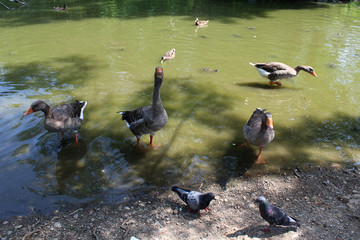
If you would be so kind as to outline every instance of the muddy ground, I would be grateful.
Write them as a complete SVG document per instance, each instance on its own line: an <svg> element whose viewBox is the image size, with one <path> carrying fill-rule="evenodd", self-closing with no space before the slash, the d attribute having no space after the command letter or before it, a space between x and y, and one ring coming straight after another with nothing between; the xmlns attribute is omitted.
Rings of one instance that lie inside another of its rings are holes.
<svg viewBox="0 0 360 240"><path fill-rule="evenodd" d="M245 175L240 178L231 179L226 186L226 191L214 182L208 185L204 183L192 189L204 192L214 192L217 200L211 202L209 212L202 211L201 214L192 214L176 194L168 190L155 189L147 193L133 193L127 196L125 202L114 204L99 204L75 208L65 212L59 212L52 215L40 215L35 213L25 217L14 217L0 220L0 232L1 240L16 239L145 239L288 239L360 239L360 171L359 167L344 168L336 167L325 169L318 167L309 167L305 169L297 168L290 172L278 175L268 174L261 174ZM271 228L270 232L261 231L269 225L259 216L258 207L252 202L256 197L261 195L267 197L270 201L301 221L301 228L287 227ZM190 188L192 186L181 186Z"/></svg>

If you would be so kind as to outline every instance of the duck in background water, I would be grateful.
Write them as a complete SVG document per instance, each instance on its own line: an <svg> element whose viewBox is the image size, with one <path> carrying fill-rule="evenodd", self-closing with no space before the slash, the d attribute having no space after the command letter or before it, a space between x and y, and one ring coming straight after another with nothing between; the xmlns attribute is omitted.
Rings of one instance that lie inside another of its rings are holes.
<svg viewBox="0 0 360 240"><path fill-rule="evenodd" d="M174 48L170 50L163 56L162 56L161 61L162 65L165 60L170 60L175 58L175 48Z"/></svg>
<svg viewBox="0 0 360 240"><path fill-rule="evenodd" d="M208 24L209 22L209 20L205 20L201 21L197 18L195 20L195 25L198 26L204 26Z"/></svg>
<svg viewBox="0 0 360 240"><path fill-rule="evenodd" d="M53 8L57 11L65 11L67 7L65 3L64 3L63 7L55 7Z"/></svg>

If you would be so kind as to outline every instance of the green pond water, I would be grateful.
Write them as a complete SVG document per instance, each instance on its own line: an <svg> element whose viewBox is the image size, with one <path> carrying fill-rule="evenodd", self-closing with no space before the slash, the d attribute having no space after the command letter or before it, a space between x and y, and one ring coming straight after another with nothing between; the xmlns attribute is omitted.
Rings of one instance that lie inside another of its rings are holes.
<svg viewBox="0 0 360 240"><path fill-rule="evenodd" d="M238 177L249 171L281 172L299 165L360 164L360 108L360 11L352 5L308 3L290 3L275 1L103 1L79 1L67 1L68 9L61 12L53 10L54 1L29 1L29 8L6 2L13 10L0 9L0 217L27 214L33 211L51 212L64 206L95 200L109 202L120 201L127 191L149 189L153 186L168 187L174 184L198 186L205 181L212 181L224 186L230 177ZM141 139L143 150L136 149L136 140L117 112L121 110L131 110L151 103L155 67L163 65L164 79L160 95L169 117L166 127L155 135L154 139L157 149L145 150L149 140L148 134ZM67 134L67 140L62 142L60 134L47 132L43 125L43 112L22 116L32 103L40 98L52 106L80 99L88 100L78 146L71 134ZM239 148L243 141L243 126L257 106L272 112L276 134L274 141L264 148L262 156L268 163L262 166L253 165L259 148L250 145L245 149ZM248 62L280 61L294 67L301 64L313 66L318 75L317 79L303 71L295 78L282 81L282 87L271 87ZM161 64L159 58L172 48L176 48L176 59ZM194 25L195 17L211 20L207 27L198 28ZM219 69L219 72L203 72L203 68Z"/></svg>

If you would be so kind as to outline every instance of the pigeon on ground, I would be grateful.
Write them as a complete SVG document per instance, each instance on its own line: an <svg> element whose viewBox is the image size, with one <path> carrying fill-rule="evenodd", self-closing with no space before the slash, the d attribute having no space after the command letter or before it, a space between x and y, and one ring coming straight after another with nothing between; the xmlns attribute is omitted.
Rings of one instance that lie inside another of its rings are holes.
<svg viewBox="0 0 360 240"><path fill-rule="evenodd" d="M300 224L298 220L293 217L288 216L284 211L277 207L269 203L265 197L261 196L255 200L255 203L258 203L261 217L265 220L270 224L270 228L271 226L280 225L287 226L291 225L295 225L300 228ZM265 229L265 231L269 231L269 229Z"/></svg>
<svg viewBox="0 0 360 240"><path fill-rule="evenodd" d="M200 192L183 189L173 185L172 190L173 191L178 194L178 195L189 207L190 212L193 213L203 209L206 210L212 210L208 208L208 207L212 200L216 200L214 195L215 194L211 193L204 194Z"/></svg>

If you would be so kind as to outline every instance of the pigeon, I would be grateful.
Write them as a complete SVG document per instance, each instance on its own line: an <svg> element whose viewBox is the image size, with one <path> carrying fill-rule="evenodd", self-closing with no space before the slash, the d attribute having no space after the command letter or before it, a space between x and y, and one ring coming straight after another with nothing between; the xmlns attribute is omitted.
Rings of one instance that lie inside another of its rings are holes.
<svg viewBox="0 0 360 240"><path fill-rule="evenodd" d="M287 226L291 225L295 225L300 228L300 224L298 220L293 217L288 216L284 211L277 207L269 203L265 197L261 196L255 200L255 203L258 203L261 217L265 220L270 224L270 226L280 225ZM265 229L265 231L269 231L269 229Z"/></svg>
<svg viewBox="0 0 360 240"><path fill-rule="evenodd" d="M193 213L197 212L202 209L206 210L210 210L212 209L208 208L209 205L212 200L216 200L214 195L215 194L211 193L204 194L200 192L183 189L173 185L172 190L173 191L178 194L178 195L189 207L190 212Z"/></svg>

